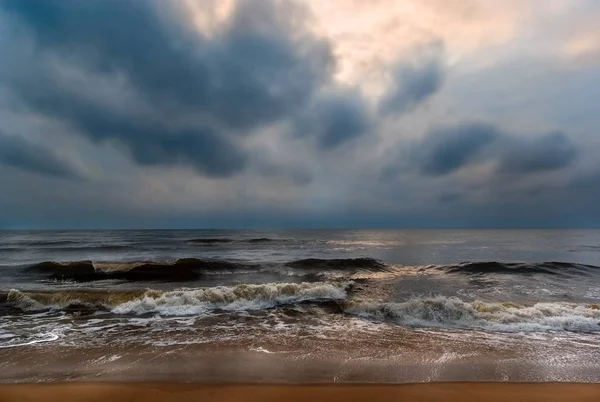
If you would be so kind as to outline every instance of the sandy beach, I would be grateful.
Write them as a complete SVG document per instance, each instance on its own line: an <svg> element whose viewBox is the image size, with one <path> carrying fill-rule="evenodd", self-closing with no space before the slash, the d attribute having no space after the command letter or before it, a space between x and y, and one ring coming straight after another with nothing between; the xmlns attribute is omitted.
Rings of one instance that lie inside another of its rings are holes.
<svg viewBox="0 0 600 402"><path fill-rule="evenodd" d="M218 402L237 401L326 401L330 402L341 401L345 402L370 400L383 401L415 401L432 402L436 401L459 402L479 401L496 402L544 402L561 401L579 402L600 400L600 384L548 383L432 383L389 385L281 385L255 384L251 385L152 383L49 383L47 384L8 384L0 385L0 401L7 402L17 401L22 402L43 400L47 402L70 401L107 401L116 402L125 401L164 402L173 401L182 402L191 401Z"/></svg>

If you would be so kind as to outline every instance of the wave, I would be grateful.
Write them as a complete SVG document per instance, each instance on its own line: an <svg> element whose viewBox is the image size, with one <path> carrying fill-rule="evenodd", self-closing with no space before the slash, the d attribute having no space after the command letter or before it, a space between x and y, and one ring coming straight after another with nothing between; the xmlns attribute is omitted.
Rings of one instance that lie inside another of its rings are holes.
<svg viewBox="0 0 600 402"><path fill-rule="evenodd" d="M59 311L70 313L90 314L101 312L123 315L136 315L157 314L163 316L185 316L204 315L216 312L233 312L254 311L307 303L317 304L324 309L311 310L313 314L346 314L364 319L416 327L484 330L494 332L535 332L564 331L584 333L600 333L600 308L599 304L549 303L540 303L524 305L511 302L499 303L488 303L480 301L464 301L455 297L443 297L417 298L402 302L381 302L349 299L352 282L319 282L315 283L278 283L182 289L171 291L145 290L126 292L76 291L54 292L24 292L12 290L5 295L5 301L15 309L26 312Z"/></svg>
<svg viewBox="0 0 600 402"><path fill-rule="evenodd" d="M45 279L49 280L74 281L83 282L110 279L115 279L133 281L150 281L154 280L173 281L187 281L198 280L204 276L213 274L262 272L266 271L279 272L289 275L308 276L315 271L338 270L346 272L350 270L375 271L383 271L387 269L386 265L378 260L367 258L345 259L306 259L294 261L283 264L272 263L260 265L252 263L228 260L184 258L172 262L150 261L126 262L104 262L82 261L67 262L47 261L27 266L27 271L45 275ZM298 270L298 272L288 272L289 268Z"/></svg>
<svg viewBox="0 0 600 402"><path fill-rule="evenodd" d="M71 247L65 248L65 250L82 252L89 251L94 251L98 250L105 251L114 251L135 249L136 246L132 245L124 244L93 244L89 245L79 245L75 247Z"/></svg>
<svg viewBox="0 0 600 402"><path fill-rule="evenodd" d="M108 279L117 279L133 281L154 280L177 281L185 281L199 279L205 272L218 271L231 271L256 268L256 265L222 260L184 258L171 262L148 261L134 262L98 262L88 261L62 262L48 261L35 264L28 267L29 271L47 275L47 279L83 281L90 281Z"/></svg>
<svg viewBox="0 0 600 402"><path fill-rule="evenodd" d="M263 237L261 238L255 238L244 240L243 242L254 244L259 243L270 243L278 241L286 241L282 239L275 239Z"/></svg>
<svg viewBox="0 0 600 402"><path fill-rule="evenodd" d="M21 246L61 246L77 244L79 242L75 240L39 240L37 241L29 241L21 243L18 244Z"/></svg>
<svg viewBox="0 0 600 402"><path fill-rule="evenodd" d="M435 266L436 269L449 273L467 274L474 275L497 274L530 274L565 275L587 273L600 267L575 263L561 262L523 263L505 263L493 261L487 262L465 262L453 265L443 265Z"/></svg>
<svg viewBox="0 0 600 402"><path fill-rule="evenodd" d="M233 239L227 238L199 238L197 239L193 239L187 240L187 243L198 244L210 245L221 244L230 243L234 241Z"/></svg>
<svg viewBox="0 0 600 402"><path fill-rule="evenodd" d="M0 246L0 251L1 253L8 252L22 251L25 250L21 247L15 247L11 246L3 247L5 246L1 247Z"/></svg>
<svg viewBox="0 0 600 402"><path fill-rule="evenodd" d="M582 305L567 303L538 303L528 306L509 302L505 303L487 303L479 301L467 302L454 297L419 298L399 303L385 303L365 301L348 301L342 309L347 313L365 318L419 327L430 327L476 329L506 332L564 331L579 332L600 332L600 306L596 304Z"/></svg>
<svg viewBox="0 0 600 402"><path fill-rule="evenodd" d="M53 251L58 250L62 252L76 253L110 252L112 251L116 252L135 249L135 246L131 245L113 244L75 244L73 245L64 245L61 247L52 247ZM7 247L0 247L0 253L5 252L27 252L30 246L11 246Z"/></svg>
<svg viewBox="0 0 600 402"><path fill-rule="evenodd" d="M70 312L91 313L98 311L109 311L114 306L134 299L143 297L146 293L153 294L159 291L147 290L116 292L82 290L24 292L13 289L0 298L5 304L14 309L33 312L49 310L57 310Z"/></svg>
<svg viewBox="0 0 600 402"><path fill-rule="evenodd" d="M199 280L208 275L268 273L302 277L307 281L326 280L339 280L378 279L413 274L437 273L481 276L493 274L528 275L538 274L563 276L584 275L600 272L600 267L573 263L557 262L529 263L469 262L447 265L413 266L389 265L379 260L371 258L324 259L315 258L303 259L283 263L269 262L260 264L234 260L183 258L173 261L98 262L90 261L60 262L54 261L41 262L25 267L27 272L43 275L45 280L85 282L110 279L130 281L153 281L182 282Z"/></svg>
<svg viewBox="0 0 600 402"><path fill-rule="evenodd" d="M578 245L580 246L576 246L568 248L567 251L572 252L591 251L595 251L600 250L600 245Z"/></svg>
<svg viewBox="0 0 600 402"><path fill-rule="evenodd" d="M145 297L122 304L113 309L114 314L127 314L131 313L140 314L152 312L167 315L192 315L205 313L214 310L236 311L257 310L301 302L312 301L343 300L347 297L346 289L349 284L319 283L271 283L273 284L225 286L165 292L157 297Z"/></svg>
<svg viewBox="0 0 600 402"><path fill-rule="evenodd" d="M311 258L309 259L302 259L287 263L286 266L293 268L312 270L349 270L353 269L374 270L385 270L389 267L384 263L378 260L371 258L361 258L339 259L325 259Z"/></svg>
<svg viewBox="0 0 600 402"><path fill-rule="evenodd" d="M122 292L80 291L48 292L23 292L11 289L5 297L7 303L24 311L33 311L56 310L71 312L88 313L103 311L119 314L140 314L155 313L163 315L195 315L208 313L215 310L234 311L260 310L285 305L304 302L327 302L345 299L352 284L348 283L321 282L317 283L276 283L252 285L244 284L233 286L221 286L205 288L183 289L171 291L146 290L142 291Z"/></svg>
<svg viewBox="0 0 600 402"><path fill-rule="evenodd" d="M187 240L187 243L194 244L198 244L208 246L215 246L227 244L231 243L252 244L281 243L286 243L291 240L285 239L271 238L263 237L258 238L243 239L221 238L200 238Z"/></svg>

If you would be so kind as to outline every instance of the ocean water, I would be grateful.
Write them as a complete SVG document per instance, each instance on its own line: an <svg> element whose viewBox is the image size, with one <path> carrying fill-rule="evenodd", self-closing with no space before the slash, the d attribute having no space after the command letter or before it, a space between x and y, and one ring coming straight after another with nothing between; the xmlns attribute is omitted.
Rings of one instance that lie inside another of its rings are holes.
<svg viewBox="0 0 600 402"><path fill-rule="evenodd" d="M198 230L194 231L0 231L0 381L109 380L159 380L243 382L385 382L475 380L518 381L600 381L600 230Z"/></svg>

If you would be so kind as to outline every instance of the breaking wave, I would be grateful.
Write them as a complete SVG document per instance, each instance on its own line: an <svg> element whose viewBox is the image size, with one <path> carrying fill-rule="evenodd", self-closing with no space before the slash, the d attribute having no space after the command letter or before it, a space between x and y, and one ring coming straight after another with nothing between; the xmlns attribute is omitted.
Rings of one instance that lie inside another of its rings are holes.
<svg viewBox="0 0 600 402"><path fill-rule="evenodd" d="M286 283L271 283L273 284L250 285L239 285L231 287L223 286L207 288L172 291L157 295L145 296L122 304L113 309L114 314L140 314L152 312L167 315L192 315L205 313L214 310L236 311L257 310L275 307L281 305L310 301L344 300L347 295L346 289L350 284L318 283L302 283L298 284Z"/></svg>
<svg viewBox="0 0 600 402"><path fill-rule="evenodd" d="M260 310L290 304L304 302L322 302L336 300L344 300L347 296L351 283L318 282L320 283L275 283L254 285L246 284L165 291L151 290L124 292L76 291L54 292L22 292L18 290L11 290L6 296L7 303L24 311L36 311L53 310L87 312L105 311L117 314L138 314L155 313L163 315L195 315L208 313L215 310L234 311Z"/></svg>
<svg viewBox="0 0 600 402"><path fill-rule="evenodd" d="M254 311L296 305L302 303L318 304L319 309L309 310L315 315L336 314L346 314L367 320L417 327L436 328L471 329L498 332L534 332L563 331L585 333L600 333L600 305L557 302L526 305L511 302L499 303L490 303L479 301L464 301L458 298L442 296L412 299L402 302L382 302L365 299L353 299L360 295L353 292L353 282L298 283L241 284L234 286L222 286L199 288L185 288L171 291L147 290L116 292L81 290L53 292L29 292L12 290L0 298L1 305L22 312L60 311L79 314L110 313L122 315L134 315L157 314L163 316L192 316L223 312L235 312Z"/></svg>
<svg viewBox="0 0 600 402"><path fill-rule="evenodd" d="M345 304L344 312L365 318L419 327L431 327L477 329L493 331L510 332L558 331L587 332L600 332L600 306L596 304L580 305L568 303L538 303L528 306L509 302L505 303L485 303L480 301L466 302L454 297L419 298L399 303L384 303L365 301L350 301Z"/></svg>

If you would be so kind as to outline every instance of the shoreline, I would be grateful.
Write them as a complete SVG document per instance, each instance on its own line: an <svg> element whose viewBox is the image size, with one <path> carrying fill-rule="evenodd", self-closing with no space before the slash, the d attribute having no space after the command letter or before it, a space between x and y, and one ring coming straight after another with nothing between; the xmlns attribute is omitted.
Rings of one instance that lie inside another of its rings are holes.
<svg viewBox="0 0 600 402"><path fill-rule="evenodd" d="M146 382L137 383L125 382L63 382L61 383L8 383L0 384L0 399L4 402L43 400L49 402L55 402L77 400L92 402L109 400L113 402L129 401L160 402L176 401L181 402L201 400L205 402L220 401L289 401L326 400L330 402L346 402L372 400L385 401L417 401L432 402L436 401L463 402L477 401L498 402L510 401L531 402L545 402L560 401L583 402L600 400L600 383L555 383L451 382L396 384L298 384L291 385L273 384L230 384L208 383Z"/></svg>
<svg viewBox="0 0 600 402"><path fill-rule="evenodd" d="M170 382L203 384L261 384L267 382L271 384L390 384L452 382L600 383L600 365L597 358L596 337L582 339L578 337L572 342L564 337L543 342L538 338L527 341L521 335L505 340L504 344L495 344L493 348L488 347L487 334L453 337L448 342L447 333L403 331L394 330L389 337L384 336L374 339L329 339L302 343L302 338L294 338L294 332L287 337L264 338L260 343L249 340L188 345L175 344L162 346L144 345L139 341L119 343L120 338L113 336L105 338L106 346L82 347L44 343L21 347L0 349L1 374L0 383L66 383L70 382L135 383L156 384ZM570 362L557 361L550 358L560 355L570 354ZM278 339L289 340L285 347L278 349L275 343ZM164 333L165 341L181 339L170 333Z"/></svg>

